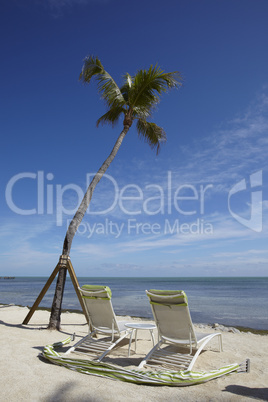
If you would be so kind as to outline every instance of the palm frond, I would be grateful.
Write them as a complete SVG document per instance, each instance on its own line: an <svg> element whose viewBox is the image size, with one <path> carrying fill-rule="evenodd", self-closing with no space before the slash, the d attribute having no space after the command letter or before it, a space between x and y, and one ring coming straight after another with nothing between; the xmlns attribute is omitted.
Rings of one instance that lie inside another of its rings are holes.
<svg viewBox="0 0 268 402"><path fill-rule="evenodd" d="M175 71L175 72L166 73L162 70L157 66L152 66L147 70L139 70L135 76L134 82L132 86L129 90L129 102L134 108L134 106L143 108L147 107L149 109L153 107L158 103L160 99L159 95L160 95L170 89L178 87L182 84L182 79L179 72Z"/></svg>
<svg viewBox="0 0 268 402"><path fill-rule="evenodd" d="M127 83L129 88L131 88L131 87L133 83L133 78L129 75L131 74L126 73L125 76L125 80Z"/></svg>
<svg viewBox="0 0 268 402"><path fill-rule="evenodd" d="M103 125L107 123L112 125L113 126L117 123L119 119L121 114L125 114L126 112L126 110L122 107L114 107L109 110L102 116L98 119L96 124L98 128L99 124L101 124Z"/></svg>
<svg viewBox="0 0 268 402"><path fill-rule="evenodd" d="M144 107L140 106L136 106L132 108L133 112L133 116L134 118L138 118L145 119L145 120L152 115L152 110L145 106Z"/></svg>
<svg viewBox="0 0 268 402"><path fill-rule="evenodd" d="M129 98L129 92L132 86L133 86L134 76L133 78L130 74L126 73L123 77L124 83L120 88L120 90L126 102L126 104L128 104Z"/></svg>
<svg viewBox="0 0 268 402"><path fill-rule="evenodd" d="M89 56L84 59L84 63L79 78L81 80L85 83L89 83L90 82L92 77L105 71L103 66L100 60L96 57L92 56Z"/></svg>
<svg viewBox="0 0 268 402"><path fill-rule="evenodd" d="M118 86L114 80L107 71L106 71L98 58L93 56L89 56L84 60L84 64L80 76L80 80L85 83L89 83L93 77L97 80L98 91L103 99L104 99L108 107L118 106L122 106L126 103L124 98Z"/></svg>
<svg viewBox="0 0 268 402"><path fill-rule="evenodd" d="M164 130L160 127L154 123L150 122L148 122L144 119L139 119L137 122L137 129L139 136L143 138L145 142L147 142L152 149L156 148L156 152L158 155L160 147L161 143L165 142L166 140L166 134Z"/></svg>

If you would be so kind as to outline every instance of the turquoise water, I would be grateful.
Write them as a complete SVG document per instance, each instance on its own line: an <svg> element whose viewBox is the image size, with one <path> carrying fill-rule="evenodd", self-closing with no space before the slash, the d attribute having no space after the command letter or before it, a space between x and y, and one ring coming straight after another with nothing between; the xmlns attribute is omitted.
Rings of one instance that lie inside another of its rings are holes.
<svg viewBox="0 0 268 402"><path fill-rule="evenodd" d="M201 278L112 278L80 277L78 279L80 286L84 284L104 284L111 288L113 296L112 301L116 314L136 316L147 318L152 318L151 309L144 289L175 289L184 290L188 297L193 323L216 323L233 326L240 326L268 330L268 277L259 278L209 278L205 277ZM0 303L7 304L12 303L31 307L48 279L43 277L18 277L10 280L0 279ZM81 309L80 305L72 285L71 278L67 278L63 302L63 309ZM54 293L55 283L53 283L40 304L41 307L51 307Z"/></svg>

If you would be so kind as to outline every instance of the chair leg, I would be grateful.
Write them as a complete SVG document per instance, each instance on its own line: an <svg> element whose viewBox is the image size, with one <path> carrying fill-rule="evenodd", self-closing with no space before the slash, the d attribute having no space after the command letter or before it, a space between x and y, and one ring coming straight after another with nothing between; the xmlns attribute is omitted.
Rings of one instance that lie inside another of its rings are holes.
<svg viewBox="0 0 268 402"><path fill-rule="evenodd" d="M138 367L139 369L143 368L143 367L147 362L156 349L159 349L161 344L165 341L161 340L150 350L150 351L145 357L139 365Z"/></svg>
<svg viewBox="0 0 268 402"><path fill-rule="evenodd" d="M153 343L153 347L155 345L155 341L154 337L153 330L150 330L151 338Z"/></svg>
<svg viewBox="0 0 268 402"><path fill-rule="evenodd" d="M132 329L130 333L129 347L128 350L128 357L130 357L130 352L132 340L134 329Z"/></svg>
<svg viewBox="0 0 268 402"><path fill-rule="evenodd" d="M95 361L100 362L113 348L127 336L129 335L130 331L126 331L126 332L123 336L119 337L116 341L112 343L108 349L100 356L96 359L94 359Z"/></svg>
<svg viewBox="0 0 268 402"><path fill-rule="evenodd" d="M214 334L210 335L212 336L208 336L198 348L187 370L191 371L195 363L197 358L206 345L210 340L216 336L220 337L219 338L220 346L220 352L222 349L222 338L221 333L218 333Z"/></svg>
<svg viewBox="0 0 268 402"><path fill-rule="evenodd" d="M221 353L223 350L222 335L223 334L219 333L219 349Z"/></svg>
<svg viewBox="0 0 268 402"><path fill-rule="evenodd" d="M80 344L84 342L86 338L87 338L91 339L96 333L96 331L93 331L91 332L87 335L84 337L74 345L65 352L65 354L69 354L75 350ZM74 336L73 341L75 338Z"/></svg>

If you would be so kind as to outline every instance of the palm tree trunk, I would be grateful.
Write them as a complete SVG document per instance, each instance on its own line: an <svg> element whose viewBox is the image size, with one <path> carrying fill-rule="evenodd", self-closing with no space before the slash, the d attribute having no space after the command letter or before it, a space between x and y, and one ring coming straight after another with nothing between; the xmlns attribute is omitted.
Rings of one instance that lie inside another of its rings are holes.
<svg viewBox="0 0 268 402"><path fill-rule="evenodd" d="M84 216L92 198L92 196L96 186L105 173L108 168L115 157L121 145L123 140L127 133L131 125L124 124L124 129L120 134L110 154L98 171L92 180L77 211L74 216L68 227L65 238L63 246L62 255L68 256L70 252L71 247L74 236ZM57 281L54 297L51 309L50 321L48 327L50 329L60 329L60 321L62 302L66 278L67 268L63 266L59 271Z"/></svg>

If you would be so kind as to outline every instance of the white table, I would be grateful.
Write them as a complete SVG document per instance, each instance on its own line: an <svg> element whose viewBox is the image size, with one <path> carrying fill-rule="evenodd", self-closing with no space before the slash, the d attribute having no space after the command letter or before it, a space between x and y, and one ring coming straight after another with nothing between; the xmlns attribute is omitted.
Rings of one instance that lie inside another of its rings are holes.
<svg viewBox="0 0 268 402"><path fill-rule="evenodd" d="M130 356L130 352L131 344L133 336L134 330L135 332L135 352L136 354L137 335L138 330L149 330L150 332L151 337L154 347L155 342L154 341L154 337L153 330L156 329L156 325L155 324L151 324L144 322L138 322L136 323L132 322L130 323L126 323L125 326L132 329L130 337L128 353L128 357Z"/></svg>

